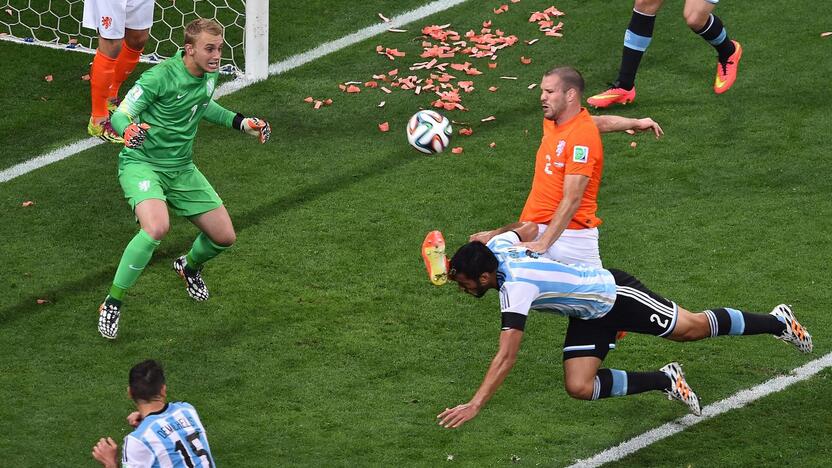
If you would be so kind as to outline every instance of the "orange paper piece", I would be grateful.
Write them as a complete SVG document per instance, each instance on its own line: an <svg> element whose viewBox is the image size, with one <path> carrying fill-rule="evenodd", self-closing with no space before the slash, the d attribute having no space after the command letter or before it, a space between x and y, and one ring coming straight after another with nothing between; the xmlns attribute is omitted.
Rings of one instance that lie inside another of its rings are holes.
<svg viewBox="0 0 832 468"><path fill-rule="evenodd" d="M532 63L532 59L524 56L521 56L520 58L520 62L526 65L530 64Z"/></svg>
<svg viewBox="0 0 832 468"><path fill-rule="evenodd" d="M387 75L390 77L392 77L398 74L398 68L396 69L394 69L388 72Z"/></svg>
<svg viewBox="0 0 832 468"><path fill-rule="evenodd" d="M378 87L378 83L375 81L369 81L364 83L364 87L369 88L376 88Z"/></svg>
<svg viewBox="0 0 832 468"><path fill-rule="evenodd" d="M50 74L45 76L44 79L46 82L52 82L53 80L53 75Z"/></svg>
<svg viewBox="0 0 832 468"><path fill-rule="evenodd" d="M308 103L312 103L314 100L315 99L311 96L307 96L309 97L304 98L304 102Z"/></svg>
<svg viewBox="0 0 832 468"><path fill-rule="evenodd" d="M458 133L461 135L465 136L469 136L472 135L473 131L471 128L461 128Z"/></svg>
<svg viewBox="0 0 832 468"><path fill-rule="evenodd" d="M49 302L49 301L45 299L37 299L36 302L38 305L42 305L50 303Z"/></svg>
<svg viewBox="0 0 832 468"><path fill-rule="evenodd" d="M86 74L81 76L81 80L85 81L89 81L91 78L89 74Z"/></svg>
<svg viewBox="0 0 832 468"><path fill-rule="evenodd" d="M482 25L483 28L490 28L492 24L492 21L488 20L483 22Z"/></svg>
<svg viewBox="0 0 832 468"><path fill-rule="evenodd" d="M491 142L490 144L489 142L489 146L490 148L494 148L496 147L496 143L495 142Z"/></svg>
<svg viewBox="0 0 832 468"><path fill-rule="evenodd" d="M316 110L323 106L323 101L319 100L315 100L317 101L314 101L314 106L312 107Z"/></svg>
<svg viewBox="0 0 832 468"><path fill-rule="evenodd" d="M509 8L507 4L504 4L499 7L495 9L493 9L493 13L496 14L501 14L508 11Z"/></svg>
<svg viewBox="0 0 832 468"><path fill-rule="evenodd" d="M461 154L463 151L463 147L459 146L461 147L455 147L451 149L452 153L457 154Z"/></svg>
<svg viewBox="0 0 832 468"><path fill-rule="evenodd" d="M34 205L35 203L32 201L25 201L20 205L23 207L29 207Z"/></svg>
<svg viewBox="0 0 832 468"><path fill-rule="evenodd" d="M497 67L497 63L495 62L489 62L488 65L489 69L496 69Z"/></svg>
<svg viewBox="0 0 832 468"><path fill-rule="evenodd" d="M488 91L492 92L496 92L498 89L498 87L494 86L492 86L488 88Z"/></svg>
<svg viewBox="0 0 832 468"><path fill-rule="evenodd" d="M378 89L380 89L384 92L388 94L392 93L393 92L389 89L383 86Z"/></svg>
<svg viewBox="0 0 832 468"><path fill-rule="evenodd" d="M358 86L354 85L350 85L348 86L347 86L345 91L348 93L359 93L362 91L361 90Z"/></svg>
<svg viewBox="0 0 832 468"><path fill-rule="evenodd" d="M388 132L389 130L389 124L388 122L385 122L378 124L378 127L381 132Z"/></svg>
<svg viewBox="0 0 832 468"><path fill-rule="evenodd" d="M630 147L634 149L635 148L637 147L637 142L633 141L630 143Z"/></svg>

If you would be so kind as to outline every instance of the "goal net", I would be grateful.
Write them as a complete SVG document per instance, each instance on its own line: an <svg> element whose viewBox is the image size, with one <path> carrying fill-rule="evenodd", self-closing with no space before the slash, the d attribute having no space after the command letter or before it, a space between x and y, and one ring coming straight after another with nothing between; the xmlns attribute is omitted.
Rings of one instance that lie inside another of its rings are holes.
<svg viewBox="0 0 832 468"><path fill-rule="evenodd" d="M141 62L156 63L175 54L182 44L184 25L198 17L214 19L223 26L225 43L221 72L256 79L266 78L268 63L268 0L164 0L155 2L154 20ZM22 43L75 51L94 53L97 43L97 32L82 26L84 0L0 0L0 39Z"/></svg>

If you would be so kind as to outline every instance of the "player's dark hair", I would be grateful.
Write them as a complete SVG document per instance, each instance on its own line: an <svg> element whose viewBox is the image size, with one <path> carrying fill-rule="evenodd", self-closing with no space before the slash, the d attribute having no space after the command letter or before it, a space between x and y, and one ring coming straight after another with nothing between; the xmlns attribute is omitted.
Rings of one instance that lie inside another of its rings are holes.
<svg viewBox="0 0 832 468"><path fill-rule="evenodd" d="M129 386L132 397L135 400L151 401L160 396L162 387L165 383L165 379L164 372L160 363L154 360L146 360L132 367L129 373Z"/></svg>
<svg viewBox="0 0 832 468"><path fill-rule="evenodd" d="M464 274L467 278L476 280L485 272L493 273L497 270L498 262L496 257L491 250L486 247L482 242L476 241L472 241L459 248L450 261L450 270L449 275L453 278L460 273Z"/></svg>
<svg viewBox="0 0 832 468"><path fill-rule="evenodd" d="M563 82L563 90L564 92L571 88L576 89L581 96L584 92L585 82L580 72L571 66L559 66L547 71L544 76L556 75Z"/></svg>

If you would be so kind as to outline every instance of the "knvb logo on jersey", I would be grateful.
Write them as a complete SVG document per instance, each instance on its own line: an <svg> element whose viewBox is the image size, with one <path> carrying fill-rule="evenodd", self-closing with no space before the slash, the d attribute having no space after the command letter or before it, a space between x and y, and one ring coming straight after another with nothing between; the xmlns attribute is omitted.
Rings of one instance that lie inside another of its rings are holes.
<svg viewBox="0 0 832 468"><path fill-rule="evenodd" d="M104 29L109 29L112 24L112 18L108 16L102 16L101 19L101 24Z"/></svg>
<svg viewBox="0 0 832 468"><path fill-rule="evenodd" d="M566 143L565 140L560 140L558 143L556 150L556 156L561 156L565 147Z"/></svg>
<svg viewBox="0 0 832 468"><path fill-rule="evenodd" d="M148 192L150 187L150 181L148 180L143 180L138 183L138 187L140 191L144 192Z"/></svg>
<svg viewBox="0 0 832 468"><path fill-rule="evenodd" d="M576 145L573 150L573 161L579 163L587 163L588 159L589 149L587 146L578 146Z"/></svg>

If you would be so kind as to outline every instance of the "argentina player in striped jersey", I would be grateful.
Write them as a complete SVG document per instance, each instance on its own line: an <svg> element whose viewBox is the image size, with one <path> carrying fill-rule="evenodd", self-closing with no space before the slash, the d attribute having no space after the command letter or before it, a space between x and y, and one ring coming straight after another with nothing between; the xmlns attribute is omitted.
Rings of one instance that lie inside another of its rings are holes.
<svg viewBox="0 0 832 468"><path fill-rule="evenodd" d="M194 407L187 402L167 402L165 378L161 365L152 359L135 365L130 371L128 393L135 403L138 409L127 417L128 423L136 429L125 437L122 452L122 468L170 468L193 468L202 467L211 468L215 466L204 427ZM92 456L107 468L118 467L118 447L110 437L100 439L93 449Z"/></svg>
<svg viewBox="0 0 832 468"><path fill-rule="evenodd" d="M543 257L515 244L534 239L538 232L535 223L525 223L516 230L498 235L485 244L475 241L463 245L451 259L448 279L456 282L462 291L480 298L491 288L499 291L502 321L499 348L479 388L469 402L445 410L437 416L439 424L447 428L455 428L474 418L503 382L515 363L530 310L566 315L569 321L563 347L564 383L567 393L575 399L591 400L635 394L653 390L666 392L670 397L686 403L693 414L701 415L699 399L690 388L678 363L672 362L657 371L639 372L600 368L605 356L614 347L619 330L664 337L674 341L693 341L721 335L746 335L769 334L794 345L802 352L812 352L812 337L796 319L789 306L781 303L770 314L754 314L731 308L715 308L697 313L690 312L645 287L638 279L623 271L563 264Z"/></svg>

